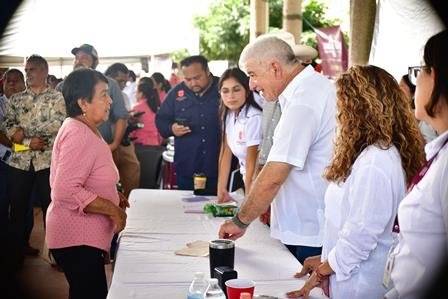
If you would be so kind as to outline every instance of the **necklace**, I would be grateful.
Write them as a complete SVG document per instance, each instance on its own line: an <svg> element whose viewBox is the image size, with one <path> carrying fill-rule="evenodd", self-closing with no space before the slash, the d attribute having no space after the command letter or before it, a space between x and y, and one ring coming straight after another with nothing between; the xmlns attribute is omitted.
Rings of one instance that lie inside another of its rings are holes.
<svg viewBox="0 0 448 299"><path fill-rule="evenodd" d="M75 119L83 123L96 135L100 138L102 138L102 137L96 126L95 126L83 115L81 116L76 116Z"/></svg>

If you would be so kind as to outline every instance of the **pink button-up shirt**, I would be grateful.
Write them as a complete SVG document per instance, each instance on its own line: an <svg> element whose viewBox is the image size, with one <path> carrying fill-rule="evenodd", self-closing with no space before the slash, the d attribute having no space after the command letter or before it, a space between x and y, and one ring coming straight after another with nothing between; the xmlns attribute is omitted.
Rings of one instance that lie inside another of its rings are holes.
<svg viewBox="0 0 448 299"><path fill-rule="evenodd" d="M107 251L109 250L114 231L114 224L108 216L94 213L86 213L82 210L98 196L109 200L118 206L119 200L116 187L119 177L117 169L112 158L111 152L107 144L90 130L86 125L79 121L71 118L67 118L58 132L53 148L50 171L51 200L46 217L46 239L48 248L52 249L84 245L95 247Z"/></svg>

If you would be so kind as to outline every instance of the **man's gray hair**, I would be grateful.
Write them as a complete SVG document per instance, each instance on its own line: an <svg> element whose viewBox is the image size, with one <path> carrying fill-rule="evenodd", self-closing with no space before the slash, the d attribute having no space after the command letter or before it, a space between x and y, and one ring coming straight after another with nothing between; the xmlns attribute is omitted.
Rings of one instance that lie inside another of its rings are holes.
<svg viewBox="0 0 448 299"><path fill-rule="evenodd" d="M283 65L287 66L291 66L298 62L293 51L290 45L286 42L281 39L271 35L262 35L247 45L243 50L240 56L239 63L240 68L244 69L245 62L249 59L254 59L261 64L265 63L272 59L276 59Z"/></svg>

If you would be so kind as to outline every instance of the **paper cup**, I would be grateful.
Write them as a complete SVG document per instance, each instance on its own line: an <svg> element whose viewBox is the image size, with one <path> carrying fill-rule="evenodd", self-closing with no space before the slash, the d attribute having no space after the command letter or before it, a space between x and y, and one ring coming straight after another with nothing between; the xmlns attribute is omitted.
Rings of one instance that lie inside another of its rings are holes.
<svg viewBox="0 0 448 299"><path fill-rule="evenodd" d="M254 281L247 279L232 279L225 282L227 293L228 299L240 299L240 294L243 293L250 293L252 297L254 293L255 284Z"/></svg>

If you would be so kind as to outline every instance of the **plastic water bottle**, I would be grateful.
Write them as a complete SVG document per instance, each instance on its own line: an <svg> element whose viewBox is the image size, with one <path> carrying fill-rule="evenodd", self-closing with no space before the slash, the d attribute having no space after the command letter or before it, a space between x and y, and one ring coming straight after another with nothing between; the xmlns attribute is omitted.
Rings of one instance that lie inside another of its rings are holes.
<svg viewBox="0 0 448 299"><path fill-rule="evenodd" d="M209 279L209 283L204 295L204 298L209 299L213 298L214 299L226 299L226 297L224 293L218 284L218 279L214 278L210 278L212 279Z"/></svg>
<svg viewBox="0 0 448 299"><path fill-rule="evenodd" d="M208 284L204 277L204 273L202 272L196 272L194 276L194 278L191 284L190 285L188 292L187 299L203 299L204 297L204 293L206 290Z"/></svg>

